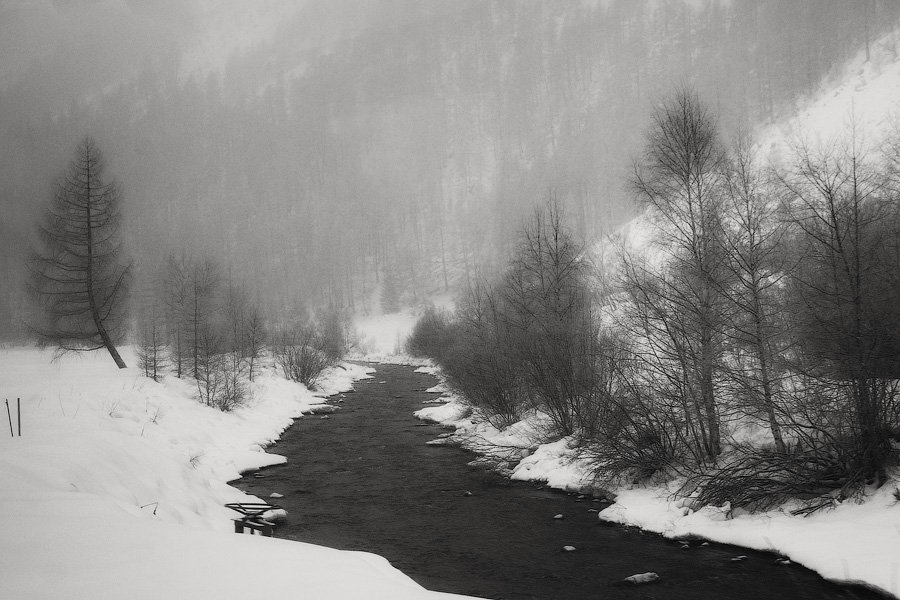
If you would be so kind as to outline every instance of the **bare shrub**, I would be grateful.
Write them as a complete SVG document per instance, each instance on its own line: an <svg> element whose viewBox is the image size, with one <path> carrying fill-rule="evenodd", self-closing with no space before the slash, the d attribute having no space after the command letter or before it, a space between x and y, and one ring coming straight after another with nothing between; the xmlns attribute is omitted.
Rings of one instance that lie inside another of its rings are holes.
<svg viewBox="0 0 900 600"><path fill-rule="evenodd" d="M833 505L835 500L847 498L856 482L841 461L841 447L828 448L804 449L800 446L793 446L783 451L744 446L731 460L711 474L690 478L682 491L698 490L692 501L696 507L708 505L719 506L729 503L732 508L741 508L749 510L767 510L794 499L807 500L807 505L797 510L794 514L808 514L822 508Z"/></svg>
<svg viewBox="0 0 900 600"><path fill-rule="evenodd" d="M238 353L241 359L245 361L248 379L252 381L260 369L260 363L265 347L266 326L258 304L250 299L250 294L246 289L229 287L224 303L224 322L218 324L223 331L226 338L226 346L229 351Z"/></svg>
<svg viewBox="0 0 900 600"><path fill-rule="evenodd" d="M896 262L900 246L895 234L898 216L895 192L887 179L856 145L815 151L801 145L796 151L796 166L782 178L794 233L793 248L804 260L791 272L788 280L790 317L796 324L795 350L789 355L791 368L798 376L790 426L807 448L852 449L846 461L850 481L885 481L885 470L893 455L891 441L900 435L900 400L896 381L900 378L900 309L897 302L898 280Z"/></svg>
<svg viewBox="0 0 900 600"><path fill-rule="evenodd" d="M449 328L450 328L450 317L446 312L438 310L433 306L429 306L417 321L405 343L405 351L412 356L427 357L440 363L448 350L451 343Z"/></svg>
<svg viewBox="0 0 900 600"><path fill-rule="evenodd" d="M575 432L578 413L590 408L595 368L592 361L596 349L597 333L592 312L592 293L588 284L589 266L583 257L582 247L577 243L563 223L563 218L557 206L553 202L536 211L522 233L517 251L497 289L498 301L498 319L506 339L503 351L520 364L526 391L532 403L545 411L551 419L556 435L565 436Z"/></svg>
<svg viewBox="0 0 900 600"><path fill-rule="evenodd" d="M653 388L642 381L642 362L636 357L630 344L619 334L606 334L601 340L602 351L595 364L594 372L598 382L591 403L590 422L581 426L578 438L579 454L591 462L594 478L611 483L619 480L638 481L679 466L687 452L686 447L684 416L679 405L673 406L653 396Z"/></svg>
<svg viewBox="0 0 900 600"><path fill-rule="evenodd" d="M263 359L265 350L266 326L261 313L258 307L255 306L251 308L246 320L243 335L242 354L247 363L247 371L249 380L252 382L261 369Z"/></svg>
<svg viewBox="0 0 900 600"><path fill-rule="evenodd" d="M491 423L498 427L505 427L521 419L527 397L522 374L508 331L501 318L496 294L483 282L477 282L470 290L465 300L458 309L448 333L451 343L439 361L449 386L455 390L472 405L483 410Z"/></svg>
<svg viewBox="0 0 900 600"><path fill-rule="evenodd" d="M870 485L880 486L886 479L871 467L873 459L882 467L900 465L900 451L889 441L897 432L884 431L881 436L870 437L859 430L858 421L853 415L852 384L845 390L836 389L834 384L823 385L810 380L803 389L795 391L793 411L787 433L792 442L782 450L740 445L724 465L710 472L698 473L688 480L685 491L698 490L694 502L698 505L719 505L729 502L732 507L753 510L766 510L795 499L806 501L794 514L809 514L855 495ZM882 380L873 392L885 397L896 394L898 382ZM896 405L892 418L897 418Z"/></svg>
<svg viewBox="0 0 900 600"><path fill-rule="evenodd" d="M309 388L313 387L321 374L326 368L335 364L336 359L332 358L326 350L327 346L325 338L311 325L295 327L281 333L280 338L275 347L275 361L281 368L286 378L301 383Z"/></svg>
<svg viewBox="0 0 900 600"><path fill-rule="evenodd" d="M593 292L589 283L590 266L584 258L582 248L571 236L556 205L552 202L537 211L523 231L516 252L498 283L478 280L452 318L430 308L420 319L407 344L409 352L429 355L441 365L450 385L472 404L483 410L492 423L501 427L518 421L526 410L534 408L549 416L552 425L547 434L551 437L567 436L582 430L591 434L597 429L604 395L609 393L611 382L604 371L610 356L600 352L597 324L593 312Z"/></svg>
<svg viewBox="0 0 900 600"><path fill-rule="evenodd" d="M146 306L138 317L136 348L139 369L143 371L145 377L151 378L155 381L159 381L168 367L167 350L163 317L156 303L151 302L149 306Z"/></svg>
<svg viewBox="0 0 900 600"><path fill-rule="evenodd" d="M203 336L197 352L198 366L196 378L199 400L208 406L214 407L224 412L229 412L244 404L248 398L248 391L245 381L247 375L246 364L237 352L222 352L224 345L222 336L208 333Z"/></svg>
<svg viewBox="0 0 900 600"><path fill-rule="evenodd" d="M340 308L332 306L323 311L318 321L317 328L320 339L320 348L334 364L338 361L347 353L349 346L349 339L348 330L350 329L349 318Z"/></svg>

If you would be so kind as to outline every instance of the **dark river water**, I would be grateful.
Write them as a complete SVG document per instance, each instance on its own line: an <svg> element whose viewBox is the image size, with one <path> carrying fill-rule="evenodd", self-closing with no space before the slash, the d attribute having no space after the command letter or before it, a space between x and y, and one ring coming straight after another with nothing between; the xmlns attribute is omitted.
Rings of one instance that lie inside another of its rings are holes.
<svg viewBox="0 0 900 600"><path fill-rule="evenodd" d="M512 481L467 465L474 455L457 448L425 445L443 431L439 426L422 423L412 415L432 395L425 392L436 380L405 366L377 365L373 379L356 383L356 391L345 395L338 411L326 418L310 415L297 420L271 451L288 456L287 464L271 467L237 482L238 487L266 499L273 491L285 495L276 501L288 511L288 520L276 530L276 536L338 548L378 553L427 589L499 599L762 599L881 598L868 590L837 586L796 565L774 565L775 556L724 545L694 542L685 550L680 543L634 529L600 523L596 511L605 505L533 484ZM634 587L619 583L624 577L649 571L658 572L659 582ZM577 548L571 552L561 551L566 545ZM731 561L740 554L747 559Z"/></svg>

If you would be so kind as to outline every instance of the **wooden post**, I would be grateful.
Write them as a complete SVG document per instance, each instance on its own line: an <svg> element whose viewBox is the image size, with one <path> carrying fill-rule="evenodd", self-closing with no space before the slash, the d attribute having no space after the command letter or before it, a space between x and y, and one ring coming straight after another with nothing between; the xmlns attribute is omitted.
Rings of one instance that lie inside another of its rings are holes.
<svg viewBox="0 0 900 600"><path fill-rule="evenodd" d="M234 525L235 533L243 534L245 529L249 530L249 535L260 535L269 537L273 537L274 533L274 524L264 519L257 519L249 517L244 517L234 520L235 526Z"/></svg>

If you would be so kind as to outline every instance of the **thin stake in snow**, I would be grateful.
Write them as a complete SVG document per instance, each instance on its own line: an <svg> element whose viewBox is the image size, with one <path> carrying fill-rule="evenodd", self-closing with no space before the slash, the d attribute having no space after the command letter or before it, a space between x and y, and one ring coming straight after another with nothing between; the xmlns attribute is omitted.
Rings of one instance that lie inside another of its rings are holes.
<svg viewBox="0 0 900 600"><path fill-rule="evenodd" d="M11 437L15 437L13 430L12 422L11 420L11 416L8 399L6 400L5 400L8 417L11 436Z"/></svg>
<svg viewBox="0 0 900 600"><path fill-rule="evenodd" d="M21 417L20 398L17 398L17 420L18 436L21 437Z"/></svg>

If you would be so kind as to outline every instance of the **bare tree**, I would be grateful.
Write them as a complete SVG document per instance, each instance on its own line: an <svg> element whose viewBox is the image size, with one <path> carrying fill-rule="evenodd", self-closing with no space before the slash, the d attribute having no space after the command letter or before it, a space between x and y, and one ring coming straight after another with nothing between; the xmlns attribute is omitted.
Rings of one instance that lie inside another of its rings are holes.
<svg viewBox="0 0 900 600"><path fill-rule="evenodd" d="M749 139L745 137L738 140L726 172L724 189L727 200L728 224L724 229L724 245L728 255L727 268L732 276L727 296L734 308L729 313L728 334L735 346L731 368L727 369L734 395L741 405L754 411L764 411L777 451L784 452L786 448L779 415L785 407L782 383L786 374L779 356L788 340L786 319L781 318L783 311L782 285L786 269L790 270L782 245L786 234L785 222L780 218L777 192L754 161L752 146Z"/></svg>
<svg viewBox="0 0 900 600"><path fill-rule="evenodd" d="M260 370L261 366L260 362L265 349L266 331L266 325L258 306L254 305L249 309L249 313L245 322L244 337L244 357L247 362L249 380L252 382Z"/></svg>
<svg viewBox="0 0 900 600"><path fill-rule="evenodd" d="M723 247L723 207L721 177L725 156L718 139L717 129L707 109L692 91L682 89L655 111L643 156L635 165L634 188L656 226L658 250L665 255L665 264L660 271L633 264L625 270L627 288L631 290L632 303L640 313L637 319L656 356L672 363L659 374L671 385L668 392L683 396L686 423L704 458L713 459L721 452L721 427L717 398L718 374L722 360L727 304L723 293L726 257Z"/></svg>
<svg viewBox="0 0 900 600"><path fill-rule="evenodd" d="M326 351L322 336L316 329L313 324L309 324L296 326L282 330L276 343L275 352L276 363L281 367L285 377L301 383L307 387L312 389L322 372L328 367L333 365L335 361L331 359Z"/></svg>
<svg viewBox="0 0 900 600"><path fill-rule="evenodd" d="M249 396L245 380L248 368L239 351L228 351L225 335L213 327L204 327L201 332L201 337L196 349L197 369L196 381L199 400L208 406L214 407L224 412L228 412L242 405Z"/></svg>
<svg viewBox="0 0 900 600"><path fill-rule="evenodd" d="M187 328L186 335L192 362L192 375L197 379L200 375L201 363L204 353L210 354L210 340L216 339L215 348L218 349L223 345L220 332L214 331L213 317L217 309L216 302L216 291L221 281L219 269L215 263L208 259L191 264L187 288L186 317L185 324Z"/></svg>
<svg viewBox="0 0 900 600"><path fill-rule="evenodd" d="M58 346L62 350L94 350L105 347L119 368L126 367L115 345L123 322L124 300L128 289L130 265L123 264L123 251L119 240L120 196L117 184L105 180L103 156L93 140L88 136L80 144L66 174L56 186L56 192L39 228L43 249L33 251L29 264L32 273L31 286L43 310L40 321L32 326L41 342Z"/></svg>
<svg viewBox="0 0 900 600"><path fill-rule="evenodd" d="M791 211L791 222L796 231L795 249L803 259L790 276L791 317L797 324L798 347L792 367L803 376L804 395L812 401L798 407L806 412L795 421L795 428L812 444L843 448L847 451L848 479L852 486L862 478L880 476L892 451L890 441L900 416L896 382L900 369L900 310L897 306L896 238L892 236L896 222L896 200L881 169L865 156L852 133L847 147L834 147L815 152L802 143L796 150L797 161L792 171L782 178ZM836 411L840 418L825 418Z"/></svg>
<svg viewBox="0 0 900 600"><path fill-rule="evenodd" d="M164 319L159 302L151 298L142 308L137 320L137 330L136 349L138 361L138 367L143 371L145 376L158 381L168 366L166 338L165 334Z"/></svg>
<svg viewBox="0 0 900 600"><path fill-rule="evenodd" d="M568 435L575 432L579 415L587 412L592 400L594 370L592 360L595 353L598 336L592 313L592 295L588 283L589 268L580 245L576 243L564 224L562 215L556 203L551 201L548 205L536 211L522 233L517 251L497 291L503 304L502 315L508 329L511 343L507 351L513 351L521 364L534 403L546 409L560 435Z"/></svg>
<svg viewBox="0 0 900 600"><path fill-rule="evenodd" d="M259 362L265 347L265 323L257 303L250 300L250 296L246 289L230 286L225 301L225 314L227 334L227 345L230 351L235 352L246 365L248 378L252 381L260 369Z"/></svg>
<svg viewBox="0 0 900 600"><path fill-rule="evenodd" d="M177 377L181 378L185 375L191 359L191 354L188 342L190 329L188 322L189 309L188 301L190 262L183 254L180 258L172 254L167 257L165 271L165 280L163 284L163 289L168 342L171 361Z"/></svg>
<svg viewBox="0 0 900 600"><path fill-rule="evenodd" d="M522 367L517 354L516 341L504 316L499 294L484 279L476 278L471 284L444 336L443 354L432 358L438 359L449 385L458 392L473 406L482 410L489 421L498 427L505 427L519 420L528 406L527 394Z"/></svg>

